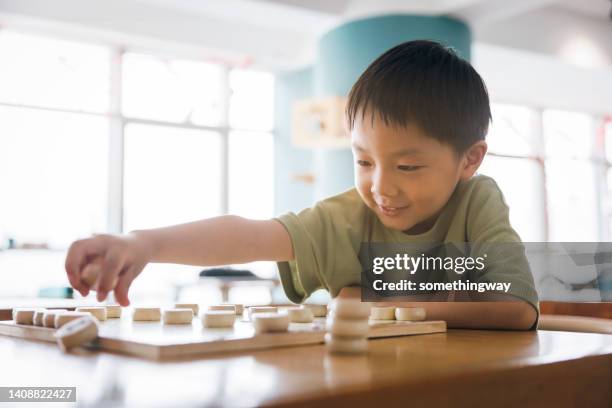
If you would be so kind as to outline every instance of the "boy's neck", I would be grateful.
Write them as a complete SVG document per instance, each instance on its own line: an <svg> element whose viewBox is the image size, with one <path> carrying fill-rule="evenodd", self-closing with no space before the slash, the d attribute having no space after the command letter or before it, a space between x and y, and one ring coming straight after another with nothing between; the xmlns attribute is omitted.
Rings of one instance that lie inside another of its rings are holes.
<svg viewBox="0 0 612 408"><path fill-rule="evenodd" d="M442 210L440 210L430 218L415 225L409 229L403 231L404 234L411 235L419 235L424 233L432 229L436 221Z"/></svg>

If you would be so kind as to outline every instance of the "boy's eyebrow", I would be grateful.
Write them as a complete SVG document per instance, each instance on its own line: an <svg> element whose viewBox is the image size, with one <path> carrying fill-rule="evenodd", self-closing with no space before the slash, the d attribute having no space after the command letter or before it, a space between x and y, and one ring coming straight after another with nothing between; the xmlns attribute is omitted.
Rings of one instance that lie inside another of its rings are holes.
<svg viewBox="0 0 612 408"><path fill-rule="evenodd" d="M407 148L395 152L390 155L395 156L417 155L422 153L422 151L417 148ZM366 152L366 149L365 149L359 145L353 142L352 147L356 150L362 152Z"/></svg>

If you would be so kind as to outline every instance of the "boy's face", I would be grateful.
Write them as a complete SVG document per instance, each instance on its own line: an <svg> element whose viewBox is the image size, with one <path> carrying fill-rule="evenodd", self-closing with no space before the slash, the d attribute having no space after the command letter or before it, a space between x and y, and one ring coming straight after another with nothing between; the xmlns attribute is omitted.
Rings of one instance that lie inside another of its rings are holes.
<svg viewBox="0 0 612 408"><path fill-rule="evenodd" d="M415 234L425 232L432 227L439 213L451 196L459 180L470 178L474 171L466 171L465 157L458 157L452 147L426 135L420 128L412 123L405 128L397 128L388 126L376 115L372 126L371 114L366 113L362 121L361 114L357 115L351 135L356 187L367 206L373 210L386 227Z"/></svg>

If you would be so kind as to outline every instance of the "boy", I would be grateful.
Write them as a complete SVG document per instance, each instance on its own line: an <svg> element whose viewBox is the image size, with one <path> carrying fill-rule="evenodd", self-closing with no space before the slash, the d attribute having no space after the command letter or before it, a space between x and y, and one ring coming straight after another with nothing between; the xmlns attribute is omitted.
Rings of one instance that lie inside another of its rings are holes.
<svg viewBox="0 0 612 408"><path fill-rule="evenodd" d="M362 269L358 256L360 246L365 242L415 243L424 242L468 242L481 252L495 243L520 243L520 238L509 224L508 209L495 182L486 176L474 176L487 150L485 139L490 119L489 100L483 81L470 64L439 44L431 41L411 41L392 48L371 64L353 86L347 104L347 124L351 134L356 188L322 201L298 214L289 213L275 219L259 221L228 215L160 229L136 231L122 236L100 235L73 243L67 255L66 268L71 285L85 295L94 287L101 302L112 289L120 305L129 305L128 292L131 283L148 262L165 262L207 266L267 260L277 262L284 290L291 301L300 302L316 289L327 288L333 296L356 296ZM434 295L440 302L407 302L425 308L429 319L446 320L449 327L527 329L535 327L538 311L537 297L529 267L522 253L511 255L502 266L493 262L476 279L481 282L512 282L510 294L490 294L442 292ZM98 280L90 285L83 281L82 274L86 265L99 267ZM451 302L447 300L480 300L476 302Z"/></svg>

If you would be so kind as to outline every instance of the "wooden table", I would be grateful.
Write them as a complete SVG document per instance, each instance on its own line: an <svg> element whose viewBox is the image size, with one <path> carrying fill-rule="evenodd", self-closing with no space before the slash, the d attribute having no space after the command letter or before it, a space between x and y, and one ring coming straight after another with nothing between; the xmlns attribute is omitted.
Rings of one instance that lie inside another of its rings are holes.
<svg viewBox="0 0 612 408"><path fill-rule="evenodd" d="M328 355L322 345L284 348L211 358L158 363L102 352L81 351L71 355L62 355L54 345L0 336L0 386L76 386L79 403L89 406L224 406L282 405L301 406L373 406L383 408L394 406L469 406L504 407L550 406L611 407L612 401L612 335L547 331L521 332L451 330L447 333L440 334L371 340L369 355L352 357Z"/></svg>

